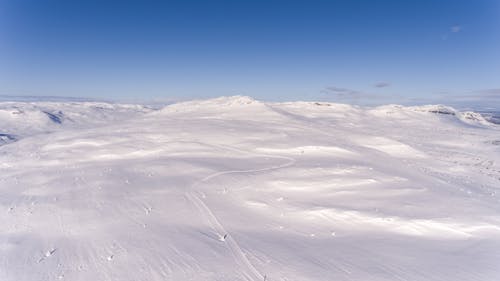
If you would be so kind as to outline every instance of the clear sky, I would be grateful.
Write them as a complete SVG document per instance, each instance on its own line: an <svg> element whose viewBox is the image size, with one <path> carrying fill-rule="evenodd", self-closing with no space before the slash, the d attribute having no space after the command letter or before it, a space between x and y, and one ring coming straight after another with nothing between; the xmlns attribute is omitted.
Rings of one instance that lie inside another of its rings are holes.
<svg viewBox="0 0 500 281"><path fill-rule="evenodd" d="M416 102L435 100L454 100L500 102L500 1L496 0L341 0L281 0L174 1L38 0L0 0L0 95L71 96L111 99L180 99L241 94L265 100L313 100L350 101L359 103Z"/></svg>

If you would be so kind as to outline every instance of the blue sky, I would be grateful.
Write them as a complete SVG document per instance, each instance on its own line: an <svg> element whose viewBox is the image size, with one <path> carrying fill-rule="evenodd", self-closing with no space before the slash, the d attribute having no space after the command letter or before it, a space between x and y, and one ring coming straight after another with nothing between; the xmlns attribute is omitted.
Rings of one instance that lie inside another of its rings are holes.
<svg viewBox="0 0 500 281"><path fill-rule="evenodd" d="M242 94L265 100L324 100L359 103L384 103L388 102L417 103L431 101L500 102L500 0L447 0L391 1L387 0L299 1L290 0L244 1L186 1L0 0L0 95L71 96L113 99L182 99Z"/></svg>

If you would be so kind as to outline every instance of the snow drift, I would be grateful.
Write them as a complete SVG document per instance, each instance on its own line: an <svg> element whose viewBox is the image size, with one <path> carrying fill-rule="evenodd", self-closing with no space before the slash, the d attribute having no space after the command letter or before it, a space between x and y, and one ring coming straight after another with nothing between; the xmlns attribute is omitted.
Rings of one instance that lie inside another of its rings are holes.
<svg viewBox="0 0 500 281"><path fill-rule="evenodd" d="M340 104L308 102L268 103L239 96L179 103L157 110L141 106L98 103L8 103L0 103L0 219L0 281L45 280L415 280L500 280L500 239L500 128L475 113L465 113L443 106L407 107L392 105L370 108Z"/></svg>

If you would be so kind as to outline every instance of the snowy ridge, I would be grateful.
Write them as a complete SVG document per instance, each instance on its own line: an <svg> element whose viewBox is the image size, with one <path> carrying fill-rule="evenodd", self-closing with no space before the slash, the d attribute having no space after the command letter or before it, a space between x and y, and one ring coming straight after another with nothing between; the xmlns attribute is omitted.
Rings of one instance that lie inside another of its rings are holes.
<svg viewBox="0 0 500 281"><path fill-rule="evenodd" d="M171 105L166 106L164 109L166 111L193 111L206 108L214 108L218 109L233 108L237 108L262 105L262 103L253 99L253 98L245 96L232 96L226 97L222 97L204 100L196 100L176 103Z"/></svg>
<svg viewBox="0 0 500 281"><path fill-rule="evenodd" d="M64 280L121 280L265 281L398 280L427 281L495 281L500 279L500 127L483 121L478 115L440 106L408 107L392 105L371 108L323 102L266 103L239 96L181 103L154 110L143 106L94 103L0 103L0 249L0 281Z"/></svg>
<svg viewBox="0 0 500 281"><path fill-rule="evenodd" d="M447 115L457 116L457 118L465 123L473 125L491 125L494 123L491 123L487 120L479 113L474 112L470 111L461 112L451 107L440 105L426 105L428 106L408 107L412 110Z"/></svg>
<svg viewBox="0 0 500 281"><path fill-rule="evenodd" d="M419 117L410 113L415 112L429 114L433 114L441 118L445 118L451 120L459 121L465 124L471 125L482 126L491 126L496 124L490 122L483 116L479 113L468 111L461 112L451 107L442 105L433 105L415 106L411 106L407 107L399 105L387 105L381 106L375 108L369 111L377 115L392 114L400 117L404 115L409 118L417 118Z"/></svg>
<svg viewBox="0 0 500 281"><path fill-rule="evenodd" d="M95 102L0 102L0 133L24 136L50 132L57 130L72 128L76 129L108 124L110 122L132 118L137 115L141 115L152 111L152 109L139 105L115 104Z"/></svg>
<svg viewBox="0 0 500 281"><path fill-rule="evenodd" d="M281 118L279 117L281 116L269 108L267 104L246 96L232 96L228 97L222 97L205 100L199 100L176 103L165 107L157 112L156 114L166 116L173 115L180 117L184 115L191 119L193 112L197 118L214 118L225 119L229 118L234 119L252 119L254 114L262 115L269 119Z"/></svg>
<svg viewBox="0 0 500 281"><path fill-rule="evenodd" d="M442 105L425 105L423 106L415 106L407 107L407 109L415 111L424 112L447 115L456 115L458 111L451 107Z"/></svg>

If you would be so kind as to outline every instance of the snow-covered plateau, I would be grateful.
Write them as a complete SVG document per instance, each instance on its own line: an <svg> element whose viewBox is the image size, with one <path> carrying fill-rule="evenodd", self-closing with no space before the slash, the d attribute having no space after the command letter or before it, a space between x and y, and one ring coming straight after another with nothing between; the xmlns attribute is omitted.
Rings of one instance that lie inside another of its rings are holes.
<svg viewBox="0 0 500 281"><path fill-rule="evenodd" d="M319 102L265 103L246 97L237 96L177 103L156 110L145 106L90 102L0 102L0 281L88 280L153 281L157 280L278 281L326 280L331 281L446 281L500 281L500 127L474 112L461 112L446 106L423 106L407 107L396 105L365 107Z"/></svg>

